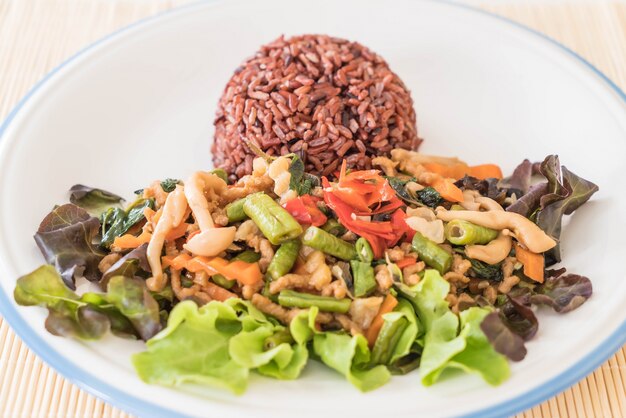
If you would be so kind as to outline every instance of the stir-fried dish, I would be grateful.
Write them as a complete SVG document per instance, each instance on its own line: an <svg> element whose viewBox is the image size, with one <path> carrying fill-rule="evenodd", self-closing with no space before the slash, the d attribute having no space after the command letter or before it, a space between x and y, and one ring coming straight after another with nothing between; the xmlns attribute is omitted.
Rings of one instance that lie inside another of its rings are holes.
<svg viewBox="0 0 626 418"><path fill-rule="evenodd" d="M94 340L108 333L146 341L145 350L131 359L139 375L145 382L169 385L191 382L244 391L251 371L278 379L297 379L311 357L339 373L364 392L384 385L395 374L405 374L417 369L423 385L433 385L447 368L479 374L489 384L498 385L509 377L509 360L521 361L526 354L525 344L538 330L535 305L545 305L562 314L581 306L593 291L588 278L549 267L560 261L559 243L562 217L571 214L597 191L597 186L566 169L553 154L540 163L523 162L505 179L496 164L471 166L456 158L434 157L398 148L371 160L372 169L347 170L345 159L332 174L320 177L308 172L299 155L270 156L257 149L251 173L231 184L224 170L197 171L184 180L159 180L136 192L136 199L128 206L114 193L79 185L70 188L70 203L55 207L43 220L34 238L48 264L18 279L14 297L19 304L45 306L49 312L45 325L52 334Z"/></svg>

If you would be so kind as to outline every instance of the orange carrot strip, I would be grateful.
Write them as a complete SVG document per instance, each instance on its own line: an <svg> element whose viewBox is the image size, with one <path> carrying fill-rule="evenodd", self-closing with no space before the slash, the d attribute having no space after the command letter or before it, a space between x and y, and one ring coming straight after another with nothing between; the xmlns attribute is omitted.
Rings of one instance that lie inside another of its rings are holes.
<svg viewBox="0 0 626 418"><path fill-rule="evenodd" d="M427 171L435 173L447 178L459 179L466 175L469 171L470 167L465 164L461 163L452 165L447 165L436 163L424 163L422 164Z"/></svg>
<svg viewBox="0 0 626 418"><path fill-rule="evenodd" d="M434 181L431 185L441 196L443 198L451 202L463 202L463 193L458 187L454 185L452 181L446 178L441 178Z"/></svg>
<svg viewBox="0 0 626 418"><path fill-rule="evenodd" d="M122 249L132 249L136 248L145 243L149 242L152 236L153 235L145 231L143 231L139 236L135 236L131 234L126 234L122 236L115 238L113 242L112 246Z"/></svg>
<svg viewBox="0 0 626 418"><path fill-rule="evenodd" d="M167 234L165 239L169 241L172 241L181 237L184 236L186 232L189 225L189 224L185 223L181 223L179 226L174 228Z"/></svg>
<svg viewBox="0 0 626 418"><path fill-rule="evenodd" d="M393 295L389 293L386 296L370 326L365 333L366 338L370 347L373 347L374 344L382 327L384 321L382 317L385 314L392 311L398 303L397 299Z"/></svg>
<svg viewBox="0 0 626 418"><path fill-rule="evenodd" d="M231 262L219 257L215 257L211 258L198 256L191 258L185 262L184 268L192 272L206 271L210 275L221 274L228 279L232 280L236 280L243 285L250 285L255 284L263 280L263 276L260 270L258 263L248 263L242 260L238 260Z"/></svg>
<svg viewBox="0 0 626 418"><path fill-rule="evenodd" d="M502 179L503 175L501 170L499 166L494 164L485 164L469 167L469 175L480 179L493 178Z"/></svg>
<svg viewBox="0 0 626 418"><path fill-rule="evenodd" d="M191 272L196 273L196 272L205 271L211 275L219 273L210 263L211 259L207 257L197 256L192 258L185 264L185 268Z"/></svg>
<svg viewBox="0 0 626 418"><path fill-rule="evenodd" d="M243 285L253 285L263 280L263 276L258 263L250 263L240 260L231 262L222 268L221 272L225 277L236 280Z"/></svg>
<svg viewBox="0 0 626 418"><path fill-rule="evenodd" d="M162 264L164 268L170 267L170 266L177 270L181 270L186 267L188 262L193 258L188 254L180 254L177 257L165 256L162 257Z"/></svg>
<svg viewBox="0 0 626 418"><path fill-rule="evenodd" d="M544 256L541 254L534 253L524 248L516 242L514 246L516 254L516 257L523 265L524 274L528 277L540 283L544 283Z"/></svg>

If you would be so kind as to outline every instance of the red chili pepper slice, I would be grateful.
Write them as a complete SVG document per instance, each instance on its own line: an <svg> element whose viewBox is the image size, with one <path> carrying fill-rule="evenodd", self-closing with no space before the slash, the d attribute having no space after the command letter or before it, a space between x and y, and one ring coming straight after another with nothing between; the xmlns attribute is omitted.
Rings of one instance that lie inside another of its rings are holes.
<svg viewBox="0 0 626 418"><path fill-rule="evenodd" d="M321 210L317 206L316 202L321 199L308 195L303 195L301 196L287 201L283 206L299 223L307 225L320 226L326 223L327 218Z"/></svg>

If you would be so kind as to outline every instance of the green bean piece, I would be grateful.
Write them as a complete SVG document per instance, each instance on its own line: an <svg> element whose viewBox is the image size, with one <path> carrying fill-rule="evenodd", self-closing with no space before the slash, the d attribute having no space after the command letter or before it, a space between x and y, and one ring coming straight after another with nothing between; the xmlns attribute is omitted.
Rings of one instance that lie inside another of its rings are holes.
<svg viewBox="0 0 626 418"><path fill-rule="evenodd" d="M481 245L486 244L495 239L498 235L498 231L493 229L480 226L464 220L455 219L447 223L444 230L446 239L451 243L455 245L472 245L477 244Z"/></svg>
<svg viewBox="0 0 626 418"><path fill-rule="evenodd" d="M272 280L276 280L288 273L291 270L297 259L301 244L299 240L292 240L284 243L278 248L267 269L268 276Z"/></svg>
<svg viewBox="0 0 626 418"><path fill-rule="evenodd" d="M373 251L369 242L366 238L361 237L357 239L355 245L357 253L360 260L367 263L372 263L374 256Z"/></svg>
<svg viewBox="0 0 626 418"><path fill-rule="evenodd" d="M244 211L247 216L254 221L265 237L274 245L278 245L295 238L302 234L302 227L288 212L269 196L263 193L258 193L247 196L244 203Z"/></svg>
<svg viewBox="0 0 626 418"><path fill-rule="evenodd" d="M354 245L347 242L315 226L312 226L307 229L302 237L302 242L307 245L315 249L320 250L335 257L345 260L349 260L357 258L357 254Z"/></svg>
<svg viewBox="0 0 626 418"><path fill-rule="evenodd" d="M242 252L233 257L231 261L243 261L249 263L253 263L257 262L261 258L261 254L258 253L250 250L246 250Z"/></svg>
<svg viewBox="0 0 626 418"><path fill-rule="evenodd" d="M286 307L305 308L310 308L314 306L318 307L321 311L341 313L347 313L350 307L352 301L348 298L338 299L331 297L327 297L297 292L290 290L283 290L279 293L278 302L282 306Z"/></svg>
<svg viewBox="0 0 626 418"><path fill-rule="evenodd" d="M261 292L261 294L275 303L278 303L278 295L270 292L270 281L265 279L265 283L263 288Z"/></svg>
<svg viewBox="0 0 626 418"><path fill-rule="evenodd" d="M236 280L234 280L228 279L221 274L216 274L212 276L211 275L211 280L217 285L221 287L226 289L230 289L236 284Z"/></svg>
<svg viewBox="0 0 626 418"><path fill-rule="evenodd" d="M457 204L453 204L450 208L450 210L458 211L461 210L465 210L461 205Z"/></svg>
<svg viewBox="0 0 626 418"><path fill-rule="evenodd" d="M333 235L338 236L344 234L347 230L344 226L340 224L338 220L330 218L323 226L322 224L322 229L327 232Z"/></svg>
<svg viewBox="0 0 626 418"><path fill-rule="evenodd" d="M294 340L291 334L287 328L283 330L279 331L272 335L268 337L264 340L264 351L270 350L284 343L293 344Z"/></svg>
<svg viewBox="0 0 626 418"><path fill-rule="evenodd" d="M377 284L375 279L374 270L370 263L356 260L351 260L350 263L352 272L354 287L354 297L362 297L366 296L376 288Z"/></svg>
<svg viewBox="0 0 626 418"><path fill-rule="evenodd" d="M384 364L388 363L395 347L405 329L409 324L408 320L404 317L401 317L393 321L384 321L383 325L372 349L372 354L371 358L372 364Z"/></svg>
<svg viewBox="0 0 626 418"><path fill-rule="evenodd" d="M229 223L233 223L243 221L248 217L244 211L245 198L242 198L228 204L225 208Z"/></svg>
<svg viewBox="0 0 626 418"><path fill-rule="evenodd" d="M216 175L226 182L228 185L228 175L226 171L224 169L220 168L217 168L213 170L212 169L211 173Z"/></svg>
<svg viewBox="0 0 626 418"><path fill-rule="evenodd" d="M239 260L251 263L257 262L261 256L260 254L249 250L247 250L240 253L231 259L231 262ZM236 284L236 280L232 279L228 279L220 274L214 274L211 278L214 283L226 289L230 289Z"/></svg>
<svg viewBox="0 0 626 418"><path fill-rule="evenodd" d="M453 259L452 255L447 252L434 242L428 239L418 232L416 232L412 241L412 247L418 254L421 260L423 260L428 266L438 270L441 275L445 274L451 267Z"/></svg>

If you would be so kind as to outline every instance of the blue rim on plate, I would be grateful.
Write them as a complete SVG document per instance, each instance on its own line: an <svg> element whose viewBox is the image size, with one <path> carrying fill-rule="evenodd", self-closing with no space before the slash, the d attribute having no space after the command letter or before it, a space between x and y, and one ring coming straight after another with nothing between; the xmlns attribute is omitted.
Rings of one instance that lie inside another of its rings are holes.
<svg viewBox="0 0 626 418"><path fill-rule="evenodd" d="M153 404L121 391L77 367L58 353L30 328L18 312L14 303L7 294L0 290L0 313L26 345L45 362L67 379L84 390L110 404L135 415L142 416L171 418L186 416L170 409ZM518 395L513 399L464 415L465 418L507 417L528 409L563 391L585 377L598 367L626 343L626 321L619 326L617 330L598 347L569 369L533 390ZM53 75L76 59L95 47L130 30L166 16L217 1L213 0L202 0L192 4L159 13L153 16L142 19L128 26L118 30L82 49L51 71L32 88L19 102L0 126L0 139L17 114L35 92L39 90ZM504 17L471 6L455 3L451 0L429 0L460 8L494 18L533 35L558 47L592 71L626 103L626 94L610 79L590 63L575 52L551 38L533 29Z"/></svg>

